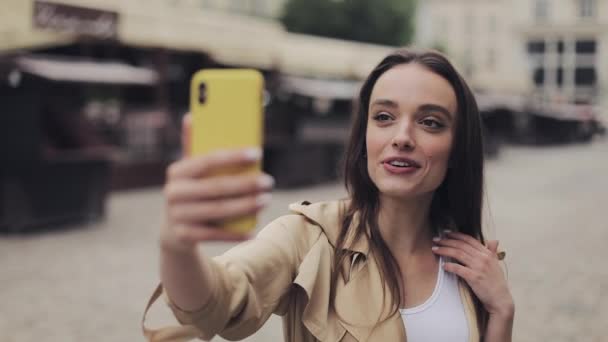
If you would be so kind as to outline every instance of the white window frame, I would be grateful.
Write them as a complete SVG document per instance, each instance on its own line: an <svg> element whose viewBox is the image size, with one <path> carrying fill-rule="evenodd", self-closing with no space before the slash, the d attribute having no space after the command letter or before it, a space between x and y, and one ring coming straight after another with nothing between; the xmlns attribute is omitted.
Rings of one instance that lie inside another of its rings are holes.
<svg viewBox="0 0 608 342"><path fill-rule="evenodd" d="M595 14L597 5L597 1L593 0L578 0L579 10L579 17L584 19L593 18L595 17Z"/></svg>
<svg viewBox="0 0 608 342"><path fill-rule="evenodd" d="M541 21L543 22L548 20L549 18L549 1L547 0L535 0L534 5L534 19L537 21Z"/></svg>

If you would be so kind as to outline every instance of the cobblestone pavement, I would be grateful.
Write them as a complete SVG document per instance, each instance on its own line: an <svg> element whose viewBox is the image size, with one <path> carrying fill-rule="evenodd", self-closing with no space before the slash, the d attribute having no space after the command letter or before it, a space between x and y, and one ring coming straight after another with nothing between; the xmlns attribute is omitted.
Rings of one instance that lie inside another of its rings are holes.
<svg viewBox="0 0 608 342"><path fill-rule="evenodd" d="M488 200L490 208L486 223L491 235L501 240L501 246L507 250L508 274L517 307L515 331L515 341L584 341L599 342L608 340L608 246L608 139L591 144L554 147L506 147L498 159L489 161L487 169ZM114 194L109 201L108 216L104 222L84 227L41 234L14 237L0 236L0 342L142 341L139 324L143 307L157 280L157 231L162 219L163 204L159 189ZM262 224L285 212L287 203L305 199L311 201L336 198L345 195L340 185L332 184L293 191L276 191L270 208L261 215ZM267 325L247 341L280 341L281 337L279 318L271 318ZM161 305L153 311L150 324L168 323L169 313ZM211 244L203 247L207 253L215 255L229 248L230 244Z"/></svg>

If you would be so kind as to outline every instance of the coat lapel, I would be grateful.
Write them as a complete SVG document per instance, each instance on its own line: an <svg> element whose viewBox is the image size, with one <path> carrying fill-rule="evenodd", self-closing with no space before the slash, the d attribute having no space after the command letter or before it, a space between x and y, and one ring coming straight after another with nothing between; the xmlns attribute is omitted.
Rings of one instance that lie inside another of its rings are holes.
<svg viewBox="0 0 608 342"><path fill-rule="evenodd" d="M358 341L405 341L405 332L400 315L391 313L391 297L389 289L385 287L383 296L383 284L374 258L371 254L365 259L361 260L362 266L353 265L357 270L346 283L343 278L339 278L335 307L339 322L345 329L352 336Z"/></svg>
<svg viewBox="0 0 608 342"><path fill-rule="evenodd" d="M336 342L341 341L367 341L405 341L405 332L400 314L390 316L391 298L388 288L383 289L378 267L373 256L369 252L369 242L363 237L355 241L352 234L347 237L344 248L353 253L356 262L346 261L347 278L339 277L336 290L335 311L331 310L330 290L329 283L332 271L333 249L321 250L325 247L331 246L335 248L340 226L339 213L345 209L345 202L323 202L312 204L292 204L289 209L295 213L304 215L312 223L322 228L328 244L318 243L311 249L301 264L295 283L304 289L308 297L302 320L307 329L320 341ZM357 224L356 216L351 225Z"/></svg>
<svg viewBox="0 0 608 342"><path fill-rule="evenodd" d="M330 296L330 286L332 251L327 241L321 240L314 244L302 261L299 267L294 283L304 291L307 297L302 317L302 322L308 331L319 341L339 341L344 335L346 331L343 326L336 323L335 314L328 309L331 307ZM323 237L320 239L327 239Z"/></svg>

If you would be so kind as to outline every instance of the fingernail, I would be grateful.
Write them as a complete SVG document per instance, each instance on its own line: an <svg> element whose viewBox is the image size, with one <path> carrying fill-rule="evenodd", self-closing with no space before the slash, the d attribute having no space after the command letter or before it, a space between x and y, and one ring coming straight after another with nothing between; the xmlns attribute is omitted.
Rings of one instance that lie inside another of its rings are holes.
<svg viewBox="0 0 608 342"><path fill-rule="evenodd" d="M444 230L444 233L447 234L452 233L452 231L450 230Z"/></svg>
<svg viewBox="0 0 608 342"><path fill-rule="evenodd" d="M244 151L244 157L249 160L254 161L256 161L260 159L262 155L262 152L260 148L249 148Z"/></svg>
<svg viewBox="0 0 608 342"><path fill-rule="evenodd" d="M434 242L438 242L442 239L439 237L435 237L431 240Z"/></svg>
<svg viewBox="0 0 608 342"><path fill-rule="evenodd" d="M258 178L258 186L263 189L270 188L274 185L275 182L274 178L268 175L264 175Z"/></svg>
<svg viewBox="0 0 608 342"><path fill-rule="evenodd" d="M263 194L262 194L257 197L256 201L259 206L261 206L265 205L269 203L272 197L272 195L267 193Z"/></svg>
<svg viewBox="0 0 608 342"><path fill-rule="evenodd" d="M437 251L439 247L437 246L433 246L432 249L433 251Z"/></svg>

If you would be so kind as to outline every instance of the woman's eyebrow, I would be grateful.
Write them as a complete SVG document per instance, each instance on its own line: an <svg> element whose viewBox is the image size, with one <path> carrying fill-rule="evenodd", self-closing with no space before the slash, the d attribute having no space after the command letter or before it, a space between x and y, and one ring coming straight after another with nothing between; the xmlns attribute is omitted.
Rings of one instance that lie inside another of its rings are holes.
<svg viewBox="0 0 608 342"><path fill-rule="evenodd" d="M380 105L394 108L398 108L398 106L397 102L387 99L378 99L374 101L373 100L372 106L375 105Z"/></svg>
<svg viewBox="0 0 608 342"><path fill-rule="evenodd" d="M448 119L452 120L453 119L453 115L447 109L442 106L434 104L424 104L418 107L418 111L430 111L439 112L445 115Z"/></svg>

